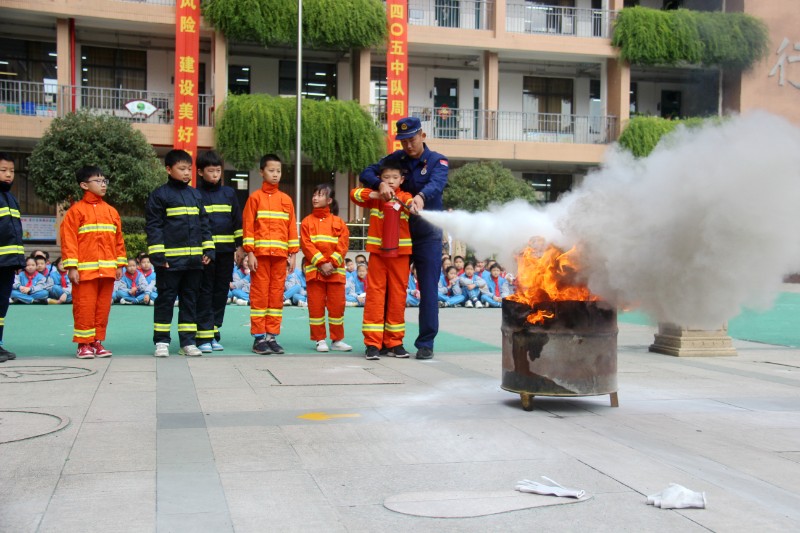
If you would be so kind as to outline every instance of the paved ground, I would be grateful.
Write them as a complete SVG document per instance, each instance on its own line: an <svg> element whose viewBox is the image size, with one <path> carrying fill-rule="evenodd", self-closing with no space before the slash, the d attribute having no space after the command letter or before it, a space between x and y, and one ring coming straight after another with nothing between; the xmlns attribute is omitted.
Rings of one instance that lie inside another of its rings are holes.
<svg viewBox="0 0 800 533"><path fill-rule="evenodd" d="M522 411L518 397L500 389L499 313L461 309L442 313L443 331L497 347L495 351L442 352L430 362L386 358L371 362L356 354L179 358L125 357L88 361L64 358L23 358L0 365L0 532L175 531L393 531L796 531L800 529L800 349L737 341L738 357L682 359L647 353L654 331L648 326L619 324L619 408L610 408L606 397L536 399L534 412ZM495 491L512 489L517 481L545 475L593 496L585 502L464 519L419 518L388 511L381 503L390 496L413 491ZM645 496L665 488L671 481L708 494L706 510L663 511L645 504Z"/></svg>

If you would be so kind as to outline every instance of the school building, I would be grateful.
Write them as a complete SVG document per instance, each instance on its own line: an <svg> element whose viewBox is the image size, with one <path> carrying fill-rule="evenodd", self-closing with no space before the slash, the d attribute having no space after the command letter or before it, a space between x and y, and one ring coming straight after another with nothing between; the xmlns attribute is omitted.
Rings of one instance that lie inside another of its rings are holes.
<svg viewBox="0 0 800 533"><path fill-rule="evenodd" d="M575 185L599 163L632 114L690 117L763 108L800 123L800 14L794 0L409 0L409 112L422 120L430 148L448 155L452 169L475 160L497 159L536 188L542 201L552 201ZM53 207L37 199L26 176L25 159L54 118L79 107L131 121L162 154L172 145L174 112L175 0L0 0L0 150L12 152L17 159L16 193L32 227L47 233L48 218L55 215ZM747 72L733 75L716 68L629 66L611 44L613 22L620 9L636 5L658 9L682 8L709 11L744 12L762 19L770 29L770 55ZM214 147L214 113L229 93L260 93L294 96L296 88L296 54L294 48L268 48L228 40L203 22L200 41L198 150ZM357 100L380 119L386 116L386 61L384 49L340 51L305 49L303 60L303 84L305 98ZM334 177L340 199L357 177L312 170L310 162L303 171L304 197L315 183ZM262 182L255 169L228 169L226 178L245 197ZM132 116L124 103L144 99L157 109L150 117ZM284 181L293 182L293 175L286 171Z"/></svg>

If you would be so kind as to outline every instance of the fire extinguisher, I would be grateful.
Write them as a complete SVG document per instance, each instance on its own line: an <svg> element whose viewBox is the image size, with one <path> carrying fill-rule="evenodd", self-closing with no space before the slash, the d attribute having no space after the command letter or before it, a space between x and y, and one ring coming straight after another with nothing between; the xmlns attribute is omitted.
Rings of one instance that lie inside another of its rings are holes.
<svg viewBox="0 0 800 533"><path fill-rule="evenodd" d="M399 248L399 229L401 216L400 211L402 205L395 197L384 203L383 210L383 229L381 249L381 255L385 257L397 257Z"/></svg>

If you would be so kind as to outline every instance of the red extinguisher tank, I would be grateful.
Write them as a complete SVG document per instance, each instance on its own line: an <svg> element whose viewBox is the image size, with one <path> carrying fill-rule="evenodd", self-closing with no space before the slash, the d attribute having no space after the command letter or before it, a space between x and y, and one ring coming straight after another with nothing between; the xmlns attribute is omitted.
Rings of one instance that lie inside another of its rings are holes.
<svg viewBox="0 0 800 533"><path fill-rule="evenodd" d="M383 226L381 250L381 255L385 257L397 257L399 249L399 232L401 215L400 212L401 206L397 200L390 200L383 205Z"/></svg>

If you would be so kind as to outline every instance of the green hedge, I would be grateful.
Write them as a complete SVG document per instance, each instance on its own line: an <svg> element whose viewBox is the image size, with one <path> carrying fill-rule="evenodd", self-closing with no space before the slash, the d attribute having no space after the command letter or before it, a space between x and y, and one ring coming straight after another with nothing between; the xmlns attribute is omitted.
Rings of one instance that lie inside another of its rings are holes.
<svg viewBox="0 0 800 533"><path fill-rule="evenodd" d="M677 120L670 120L658 117L637 116L631 119L628 125L618 140L619 144L631 152L637 157L644 157L650 154L663 137L671 133L680 125L691 127L697 127L709 121L719 121L719 117L703 118L692 118Z"/></svg>
<svg viewBox="0 0 800 533"><path fill-rule="evenodd" d="M135 258L139 253L147 251L147 246L146 235L143 233L131 233L129 234L125 233L124 238L127 255L128 258Z"/></svg>
<svg viewBox="0 0 800 533"><path fill-rule="evenodd" d="M387 36L387 23L385 5L379 0L303 0L303 44L310 48L332 48L336 49L367 48L383 44ZM228 38L236 41L255 42L268 46L285 45L295 45L297 41L297 0L205 0L202 4L202 13L205 20Z"/></svg>
<svg viewBox="0 0 800 533"><path fill-rule="evenodd" d="M444 189L443 198L444 207L474 212L486 211L490 204L504 204L516 199L523 199L534 205L537 203L535 190L528 182L513 175L511 171L496 161L483 161L467 164L450 172L448 186Z"/></svg>
<svg viewBox="0 0 800 533"><path fill-rule="evenodd" d="M145 234L145 218L140 216L121 216L122 230L124 234L136 234L134 233Z"/></svg>
<svg viewBox="0 0 800 533"><path fill-rule="evenodd" d="M385 152L385 136L369 114L354 101L320 101L304 99L302 103L302 149L304 154L312 159L314 167L333 171L356 172L377 161ZM288 160L295 149L296 137L296 99L259 94L249 95L229 95L223 108L219 110L216 131L216 147L224 159L240 169L249 169L266 153L276 153Z"/></svg>
<svg viewBox="0 0 800 533"><path fill-rule="evenodd" d="M620 49L620 57L636 65L676 65L684 63L709 66L716 65L735 70L747 70L768 54L769 32L767 26L760 19L741 13L707 12L681 9L665 11L639 7L621 9L616 19L612 44Z"/></svg>

